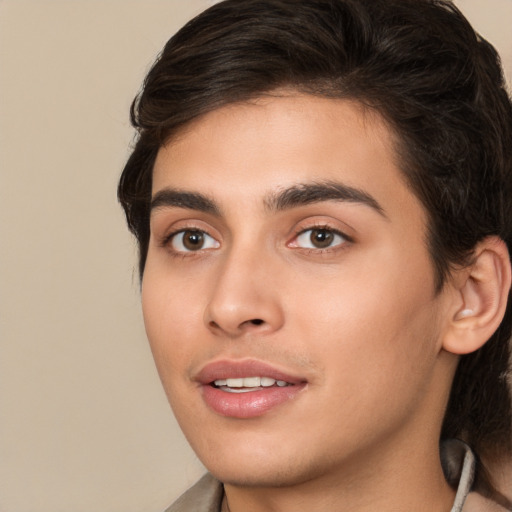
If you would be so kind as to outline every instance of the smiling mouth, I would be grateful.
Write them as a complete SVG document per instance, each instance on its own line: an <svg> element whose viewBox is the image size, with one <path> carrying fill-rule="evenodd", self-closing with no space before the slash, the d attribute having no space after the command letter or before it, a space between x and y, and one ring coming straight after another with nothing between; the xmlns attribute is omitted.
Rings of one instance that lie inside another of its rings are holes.
<svg viewBox="0 0 512 512"><path fill-rule="evenodd" d="M270 377L241 377L243 378L235 377L237 378L218 379L212 382L210 385L225 392L234 393L243 393L252 392L275 387L283 387L292 386L292 384L283 380L277 380Z"/></svg>
<svg viewBox="0 0 512 512"><path fill-rule="evenodd" d="M281 370L274 365L262 361L251 359L242 360L219 360L208 363L192 379L199 384L200 394L205 404L214 412L224 417L240 419L248 419L262 416L284 404L292 402L307 389L308 381L303 377L297 376L292 373Z"/></svg>

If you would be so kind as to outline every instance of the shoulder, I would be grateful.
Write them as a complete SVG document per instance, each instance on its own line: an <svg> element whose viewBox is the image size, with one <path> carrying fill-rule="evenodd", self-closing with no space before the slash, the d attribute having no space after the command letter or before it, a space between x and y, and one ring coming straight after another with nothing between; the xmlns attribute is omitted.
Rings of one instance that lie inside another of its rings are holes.
<svg viewBox="0 0 512 512"><path fill-rule="evenodd" d="M223 495L223 489L222 484L209 474L205 474L199 481L172 504L165 512L219 512L221 506Z"/></svg>
<svg viewBox="0 0 512 512"><path fill-rule="evenodd" d="M510 509L505 508L493 501L484 497L476 492L471 492L468 496L464 505L463 512L511 512Z"/></svg>
<svg viewBox="0 0 512 512"><path fill-rule="evenodd" d="M444 472L447 480L457 491L452 512L512 512L512 509L505 507L495 501L485 497L474 490L475 471L477 463L477 459L469 446L460 440L452 439L441 442L441 458Z"/></svg>

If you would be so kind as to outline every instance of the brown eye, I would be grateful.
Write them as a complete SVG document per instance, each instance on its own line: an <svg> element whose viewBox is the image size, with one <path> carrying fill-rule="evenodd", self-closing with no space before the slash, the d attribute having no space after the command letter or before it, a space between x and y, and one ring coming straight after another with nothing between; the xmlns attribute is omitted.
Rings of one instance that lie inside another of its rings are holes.
<svg viewBox="0 0 512 512"><path fill-rule="evenodd" d="M325 248L329 247L332 243L334 239L334 232L324 229L312 229L310 236L310 241L313 246L317 248Z"/></svg>
<svg viewBox="0 0 512 512"><path fill-rule="evenodd" d="M305 230L298 235L292 246L309 249L317 249L319 250L331 248L343 245L349 239L341 233L333 229L326 227L319 227Z"/></svg>
<svg viewBox="0 0 512 512"><path fill-rule="evenodd" d="M171 245L174 250L178 252L190 252L220 247L217 241L205 232L198 230L185 230L177 233L172 237Z"/></svg>
<svg viewBox="0 0 512 512"><path fill-rule="evenodd" d="M202 232L196 231L185 231L183 234L183 246L187 249L192 251L201 249L204 243L204 236Z"/></svg>

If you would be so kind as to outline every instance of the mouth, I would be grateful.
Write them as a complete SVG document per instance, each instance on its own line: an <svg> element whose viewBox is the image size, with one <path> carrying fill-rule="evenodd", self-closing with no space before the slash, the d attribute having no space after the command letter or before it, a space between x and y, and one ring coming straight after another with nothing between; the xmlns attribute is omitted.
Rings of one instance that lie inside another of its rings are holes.
<svg viewBox="0 0 512 512"><path fill-rule="evenodd" d="M206 365L199 373L195 379L201 384L202 398L208 407L221 416L244 419L261 416L276 408L297 398L300 392L306 388L307 379L284 372L266 363L251 360L243 361L219 361Z"/></svg>

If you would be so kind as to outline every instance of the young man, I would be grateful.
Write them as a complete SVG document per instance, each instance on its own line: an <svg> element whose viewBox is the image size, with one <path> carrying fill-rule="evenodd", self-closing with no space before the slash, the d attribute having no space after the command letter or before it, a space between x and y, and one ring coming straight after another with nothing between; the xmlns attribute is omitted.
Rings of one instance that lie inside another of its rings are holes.
<svg viewBox="0 0 512 512"><path fill-rule="evenodd" d="M511 459L511 405L508 380L511 325L509 248L512 241L512 114L496 53L471 27L451 3L440 0L228 0L210 8L187 25L168 42L149 74L131 112L140 136L119 183L119 196L139 243L143 309L147 332L161 379L175 414L187 438L210 473L168 510L175 511L444 511L508 509L510 502L494 485L491 470Z"/></svg>

